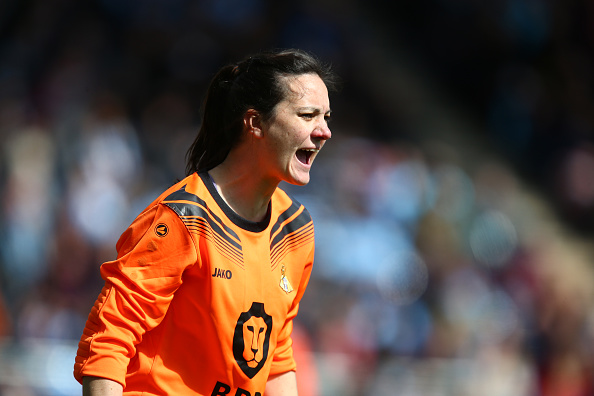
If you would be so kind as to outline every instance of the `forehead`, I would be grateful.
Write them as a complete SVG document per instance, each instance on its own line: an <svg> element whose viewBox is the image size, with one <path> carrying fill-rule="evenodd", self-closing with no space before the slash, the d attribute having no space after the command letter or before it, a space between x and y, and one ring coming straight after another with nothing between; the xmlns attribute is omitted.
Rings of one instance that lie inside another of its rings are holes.
<svg viewBox="0 0 594 396"><path fill-rule="evenodd" d="M313 106L321 108L325 112L329 111L329 100L327 87L321 78L316 74L302 74L304 75L281 77L286 87L286 94L284 99L278 104L302 106Z"/></svg>

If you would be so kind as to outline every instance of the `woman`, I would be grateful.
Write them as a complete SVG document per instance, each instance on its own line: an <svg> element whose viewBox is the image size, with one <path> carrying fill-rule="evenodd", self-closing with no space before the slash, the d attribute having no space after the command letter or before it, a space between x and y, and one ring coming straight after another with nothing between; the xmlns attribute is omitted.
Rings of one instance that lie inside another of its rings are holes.
<svg viewBox="0 0 594 396"><path fill-rule="evenodd" d="M334 82L329 69L307 53L295 49L252 56L239 63L223 67L211 82L203 108L203 123L195 141L188 151L187 177L167 190L142 212L117 242L118 258L101 266L101 273L106 283L91 312L80 342L73 375L83 384L83 393L90 395L132 394L179 395L264 395L296 395L296 367L292 354L291 339L292 323L310 276L314 253L313 223L306 209L277 187L281 181L302 185L307 184L312 163L331 133L328 127L330 112L328 89Z"/></svg>

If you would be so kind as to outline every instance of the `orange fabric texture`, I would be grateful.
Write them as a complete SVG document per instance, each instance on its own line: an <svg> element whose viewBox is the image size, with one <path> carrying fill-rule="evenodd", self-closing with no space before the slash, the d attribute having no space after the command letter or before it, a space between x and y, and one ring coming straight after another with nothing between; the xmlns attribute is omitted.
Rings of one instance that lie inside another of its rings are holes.
<svg viewBox="0 0 594 396"><path fill-rule="evenodd" d="M224 202L207 174L193 174L167 190L144 211L121 236L117 244L118 258L100 266L105 285L92 309L80 342L74 368L75 378L80 382L83 376L96 376L111 379L124 385L124 394L163 395L263 395L268 376L296 369L291 343L292 320L297 314L299 303L310 277L314 252L313 223L306 209L279 189L273 194L267 219L259 223L250 222L236 215Z"/></svg>

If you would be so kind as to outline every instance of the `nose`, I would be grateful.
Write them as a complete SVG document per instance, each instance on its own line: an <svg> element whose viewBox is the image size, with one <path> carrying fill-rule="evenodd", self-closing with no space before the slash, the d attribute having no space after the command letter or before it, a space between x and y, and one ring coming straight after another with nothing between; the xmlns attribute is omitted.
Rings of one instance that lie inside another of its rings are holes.
<svg viewBox="0 0 594 396"><path fill-rule="evenodd" d="M331 130L330 130L326 121L322 121L315 129L313 132L312 137L322 140L327 140L331 138Z"/></svg>

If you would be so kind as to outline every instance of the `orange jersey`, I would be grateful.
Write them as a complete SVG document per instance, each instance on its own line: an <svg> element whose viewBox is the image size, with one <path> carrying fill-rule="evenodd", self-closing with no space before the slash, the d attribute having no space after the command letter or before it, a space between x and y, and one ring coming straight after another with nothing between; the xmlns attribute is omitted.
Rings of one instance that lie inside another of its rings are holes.
<svg viewBox="0 0 594 396"><path fill-rule="evenodd" d="M311 273L314 253L314 233L312 220L306 209L279 189L273 194L266 219L258 223L248 221L235 214L220 197L208 174L192 174L166 191L136 218L117 243L118 259L101 265L101 274L106 282L90 314L80 342L74 368L75 378L81 382L84 375L111 379L124 385L124 394L163 395L263 395L268 376L295 370L291 341L292 323Z"/></svg>

